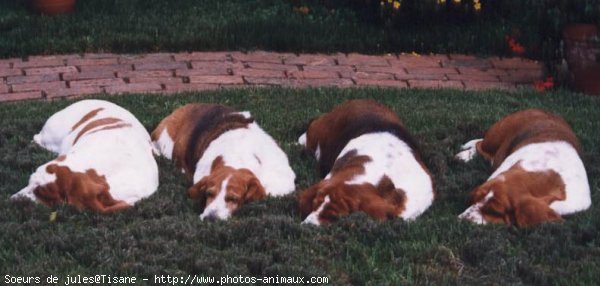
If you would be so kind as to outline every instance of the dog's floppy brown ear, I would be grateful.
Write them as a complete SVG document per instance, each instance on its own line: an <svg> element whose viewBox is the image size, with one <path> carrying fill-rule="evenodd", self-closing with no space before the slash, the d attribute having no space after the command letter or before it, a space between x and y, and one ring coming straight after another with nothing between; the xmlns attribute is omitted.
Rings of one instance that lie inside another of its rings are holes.
<svg viewBox="0 0 600 286"><path fill-rule="evenodd" d="M562 217L549 207L543 200L531 198L523 201L518 204L515 210L515 217L516 223L518 227L529 227L537 225L545 222L562 221Z"/></svg>
<svg viewBox="0 0 600 286"><path fill-rule="evenodd" d="M300 192L297 197L298 199L298 203L302 219L306 218L313 210L313 201L317 194L318 189L320 184L316 184L312 186L305 190Z"/></svg>
<svg viewBox="0 0 600 286"><path fill-rule="evenodd" d="M246 191L243 198L244 202L247 202L262 199L266 197L266 192L264 188L260 182L257 178L253 178L247 183L246 190Z"/></svg>
<svg viewBox="0 0 600 286"><path fill-rule="evenodd" d="M209 183L207 179L203 178L195 184L190 187L187 191L187 196L192 200L197 203L200 208L203 209L205 208L206 204L207 197L206 192L207 191L209 187Z"/></svg>
<svg viewBox="0 0 600 286"><path fill-rule="evenodd" d="M374 190L370 191L376 195L371 199L365 201L367 202L361 205L361 210L376 219L382 220L395 218L405 209L406 193L401 189L397 189L391 180L385 175L380 181Z"/></svg>

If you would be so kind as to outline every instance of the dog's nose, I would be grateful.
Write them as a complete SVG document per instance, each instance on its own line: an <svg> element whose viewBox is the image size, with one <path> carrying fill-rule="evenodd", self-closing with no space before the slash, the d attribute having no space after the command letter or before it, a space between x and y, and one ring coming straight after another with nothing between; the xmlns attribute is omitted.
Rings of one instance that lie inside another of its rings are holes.
<svg viewBox="0 0 600 286"><path fill-rule="evenodd" d="M201 215L201 219L209 222L213 222L217 220L218 218L217 213L216 211L212 211L208 213L206 213Z"/></svg>

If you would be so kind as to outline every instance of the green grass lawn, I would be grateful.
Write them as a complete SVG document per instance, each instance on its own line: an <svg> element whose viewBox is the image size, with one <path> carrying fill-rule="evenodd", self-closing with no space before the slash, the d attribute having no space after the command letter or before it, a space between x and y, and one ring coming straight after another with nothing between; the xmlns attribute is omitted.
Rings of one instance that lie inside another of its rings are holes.
<svg viewBox="0 0 600 286"><path fill-rule="evenodd" d="M141 52L172 51L251 50L255 49L288 52L351 52L374 53L396 52L459 53L503 55L507 52L504 37L513 27L503 20L490 18L476 24L466 25L408 26L397 29L386 29L379 25L367 23L350 8L331 9L324 6L321 0L290 1L286 0L178 0L174 1L154 0L82 0L77 2L76 14L54 17L40 16L29 10L29 0L0 1L0 57L10 57L40 54L57 54L87 52L137 53ZM307 5L311 9L308 15L295 12L294 6Z"/></svg>
<svg viewBox="0 0 600 286"><path fill-rule="evenodd" d="M152 279L154 275L179 275L192 274L222 276L329 276L334 285L486 284L595 285L600 275L600 148L600 103L597 99L562 91L543 94L526 91L518 93L414 90L338 89L289 90L285 89L243 89L168 96L142 95L103 97L128 109L150 130L164 117L177 107L190 102L218 102L252 112L257 120L281 145L286 152L297 175L298 190L318 181L316 161L294 143L307 119L327 111L338 103L351 98L373 98L393 108L421 142L425 161L435 176L438 196L431 208L415 222L407 223L399 219L382 223L371 220L363 214L354 214L332 225L318 228L302 225L294 195L247 204L227 222L203 222L198 218L199 212L184 193L190 183L169 160L158 159L161 183L157 193L129 210L113 215L101 215L63 207L59 209L57 222L49 223L49 208L24 202L14 203L7 201L8 197L26 185L29 176L38 166L55 157L31 142L32 136L38 132L47 118L73 101L3 103L0 108L0 274L18 276L59 276L86 274L133 275ZM583 158L589 175L594 206L590 210L567 218L564 223L547 224L531 229L518 229L499 225L479 226L457 220L457 215L463 211L468 193L489 176L491 169L481 158L467 164L454 161L453 156L465 141L481 136L487 127L507 113L530 107L542 108L561 114L570 122L581 140L585 150Z"/></svg>

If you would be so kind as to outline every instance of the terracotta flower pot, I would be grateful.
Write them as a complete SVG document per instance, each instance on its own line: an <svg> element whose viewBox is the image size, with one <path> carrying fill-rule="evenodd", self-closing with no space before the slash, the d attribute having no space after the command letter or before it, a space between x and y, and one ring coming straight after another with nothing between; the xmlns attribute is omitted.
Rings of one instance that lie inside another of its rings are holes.
<svg viewBox="0 0 600 286"><path fill-rule="evenodd" d="M600 30L596 25L590 24L569 24L563 32L564 48L565 56L570 74L572 86L578 91L589 94L600 95L600 63L597 62L597 57L600 53Z"/></svg>
<svg viewBox="0 0 600 286"><path fill-rule="evenodd" d="M32 0L32 7L37 11L43 14L50 15L55 15L60 14L69 13L74 11L75 5L76 0Z"/></svg>

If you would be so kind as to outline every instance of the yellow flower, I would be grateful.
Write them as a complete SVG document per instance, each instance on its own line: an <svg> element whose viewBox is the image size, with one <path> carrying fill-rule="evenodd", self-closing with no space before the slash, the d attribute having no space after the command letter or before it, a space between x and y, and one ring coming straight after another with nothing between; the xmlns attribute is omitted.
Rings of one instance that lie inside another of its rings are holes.
<svg viewBox="0 0 600 286"><path fill-rule="evenodd" d="M387 0L387 1L390 5L393 1L394 0Z"/></svg>
<svg viewBox="0 0 600 286"><path fill-rule="evenodd" d="M439 5L444 4L446 3L446 0L438 0L438 4L441 4Z"/></svg>
<svg viewBox="0 0 600 286"><path fill-rule="evenodd" d="M460 0L454 0L452 1L456 4L458 4L462 1Z"/></svg>
<svg viewBox="0 0 600 286"><path fill-rule="evenodd" d="M481 9L481 3L476 2L474 5L474 9L477 11L480 11Z"/></svg>
<svg viewBox="0 0 600 286"><path fill-rule="evenodd" d="M396 11L397 10L401 7L401 3L398 1L394 1L393 3L393 7Z"/></svg>

